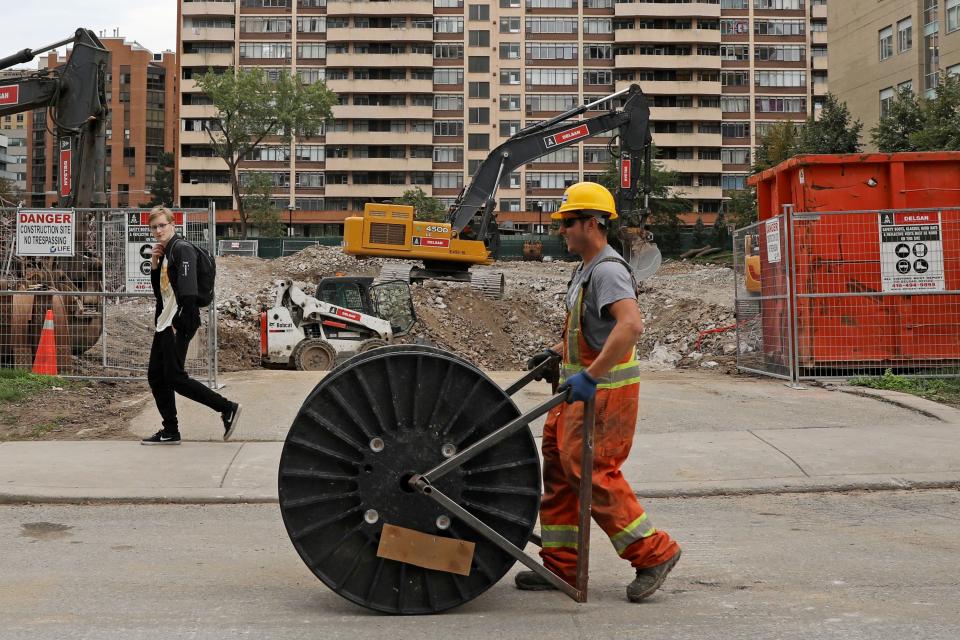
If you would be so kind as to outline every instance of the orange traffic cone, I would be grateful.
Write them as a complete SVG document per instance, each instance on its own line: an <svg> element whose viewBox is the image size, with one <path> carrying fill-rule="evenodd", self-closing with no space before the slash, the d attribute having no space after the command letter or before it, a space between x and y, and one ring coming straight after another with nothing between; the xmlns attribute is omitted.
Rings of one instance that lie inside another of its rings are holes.
<svg viewBox="0 0 960 640"><path fill-rule="evenodd" d="M54 317L52 309L47 309L45 319L43 325L32 371L35 374L56 376L58 373L57 367L56 344L54 325Z"/></svg>

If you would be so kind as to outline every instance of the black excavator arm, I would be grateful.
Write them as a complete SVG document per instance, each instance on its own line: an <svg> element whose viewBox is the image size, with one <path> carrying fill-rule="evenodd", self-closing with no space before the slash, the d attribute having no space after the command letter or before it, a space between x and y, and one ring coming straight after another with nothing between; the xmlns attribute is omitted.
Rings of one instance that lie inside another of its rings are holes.
<svg viewBox="0 0 960 640"><path fill-rule="evenodd" d="M478 216L477 238L486 240L491 230L489 226L494 219L496 201L494 197L498 186L515 169L538 158L573 144L610 131L618 131L611 144L619 140L618 166L621 178L616 194L618 212L627 224L643 228L647 213L647 199L650 181L651 139L649 122L650 112L646 98L638 85L634 84L628 88L590 103L579 106L551 119L523 129L491 152L476 171L468 187L463 189L448 213L448 220L455 232L461 233ZM572 119L600 104L614 100L626 94L622 108L615 108L604 114L583 120ZM645 172L642 186L640 180L641 169ZM645 196L642 205L638 200L639 195Z"/></svg>
<svg viewBox="0 0 960 640"><path fill-rule="evenodd" d="M105 128L108 112L105 94L105 78L109 69L110 53L92 31L79 28L73 37L37 50L26 49L0 60L0 69L29 61L38 54L72 42L73 48L68 61L59 69L48 69L0 82L0 115L8 115L45 107L54 126L57 140L60 207L102 207L107 205L104 182L105 172Z"/></svg>

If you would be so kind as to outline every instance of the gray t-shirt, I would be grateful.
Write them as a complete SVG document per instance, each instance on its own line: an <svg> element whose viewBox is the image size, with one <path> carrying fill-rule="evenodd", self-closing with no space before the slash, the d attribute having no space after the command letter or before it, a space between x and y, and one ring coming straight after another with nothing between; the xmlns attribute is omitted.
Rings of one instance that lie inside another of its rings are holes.
<svg viewBox="0 0 960 640"><path fill-rule="evenodd" d="M609 311L609 305L624 299L636 300L636 293L632 277L626 266L619 262L608 261L598 264L604 257L623 258L608 245L589 263L580 265L575 271L567 292L565 300L567 310L571 311L574 307L581 284L586 276L589 276L589 286L584 294L583 335L588 345L597 351L601 350L617 322Z"/></svg>

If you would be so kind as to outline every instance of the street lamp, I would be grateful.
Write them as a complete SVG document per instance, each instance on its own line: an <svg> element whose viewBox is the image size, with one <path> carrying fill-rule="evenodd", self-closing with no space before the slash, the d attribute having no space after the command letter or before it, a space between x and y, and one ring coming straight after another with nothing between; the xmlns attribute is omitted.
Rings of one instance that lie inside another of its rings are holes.
<svg viewBox="0 0 960 640"><path fill-rule="evenodd" d="M288 237L294 237L293 226L293 213L297 207L292 204L288 206L289 217L288 230Z"/></svg>

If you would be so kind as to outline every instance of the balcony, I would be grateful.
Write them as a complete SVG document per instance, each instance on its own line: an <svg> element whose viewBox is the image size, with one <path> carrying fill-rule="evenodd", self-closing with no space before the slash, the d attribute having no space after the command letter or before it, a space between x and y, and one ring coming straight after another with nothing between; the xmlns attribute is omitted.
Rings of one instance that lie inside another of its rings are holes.
<svg viewBox="0 0 960 640"><path fill-rule="evenodd" d="M658 121L720 121L722 116L720 108L694 107L651 107L651 120Z"/></svg>
<svg viewBox="0 0 960 640"><path fill-rule="evenodd" d="M180 182L178 192L181 197L186 196L215 197L232 197L231 185L218 183L214 184L198 183L199 184L184 183Z"/></svg>
<svg viewBox="0 0 960 640"><path fill-rule="evenodd" d="M179 163L179 169L184 170L224 171L228 168L222 159L214 157L181 157Z"/></svg>
<svg viewBox="0 0 960 640"><path fill-rule="evenodd" d="M326 145L398 145L402 146L411 145L433 145L433 131L427 132L336 132L328 131L326 135ZM328 166L333 159L327 158Z"/></svg>
<svg viewBox="0 0 960 640"><path fill-rule="evenodd" d="M182 144L210 144L210 137L206 131L179 131L179 142Z"/></svg>
<svg viewBox="0 0 960 640"><path fill-rule="evenodd" d="M383 54L327 53L326 67L333 67L388 68L433 67L433 54Z"/></svg>
<svg viewBox="0 0 960 640"><path fill-rule="evenodd" d="M812 58L812 68L815 70L828 70L828 57L824 56L816 56Z"/></svg>
<svg viewBox="0 0 960 640"><path fill-rule="evenodd" d="M216 116L216 108L212 105L181 105L179 109L179 116L182 118L210 118Z"/></svg>
<svg viewBox="0 0 960 640"><path fill-rule="evenodd" d="M432 158L328 158L324 167L328 171L366 171L370 170L383 171L432 171Z"/></svg>
<svg viewBox="0 0 960 640"><path fill-rule="evenodd" d="M428 28L328 28L326 42L433 42L433 31Z"/></svg>
<svg viewBox="0 0 960 640"><path fill-rule="evenodd" d="M327 0L327 16L361 15L380 16L432 16L434 8L432 0L392 0L388 2L372 2L364 0Z"/></svg>
<svg viewBox="0 0 960 640"><path fill-rule="evenodd" d="M720 2L715 4L699 2L681 3L615 2L615 16L620 17L657 17L672 18L695 17L705 17L720 18Z"/></svg>
<svg viewBox="0 0 960 640"><path fill-rule="evenodd" d="M185 27L181 33L182 41L227 41L233 43L236 31L232 28L209 28Z"/></svg>
<svg viewBox="0 0 960 640"><path fill-rule="evenodd" d="M721 160L698 160L694 159L684 160L673 160L668 159L660 161L665 170L683 173L716 173L718 174L722 172L722 164ZM691 187L680 187L683 189L694 189Z"/></svg>
<svg viewBox="0 0 960 640"><path fill-rule="evenodd" d="M235 2L228 2L212 1L210 2L186 2L182 3L182 15L187 16L233 16L235 13Z"/></svg>
<svg viewBox="0 0 960 640"><path fill-rule="evenodd" d="M813 44L824 45L828 43L828 33L824 31L815 31L811 33L811 43Z"/></svg>
<svg viewBox="0 0 960 640"><path fill-rule="evenodd" d="M332 197L375 198L398 198L407 190L411 188L411 185L348 184L327 184L325 188L325 196ZM427 195L432 195L432 185L419 185Z"/></svg>
<svg viewBox="0 0 960 640"><path fill-rule="evenodd" d="M719 95L723 92L720 82L694 81L642 81L638 83L646 95ZM627 88L633 81L619 81L616 87L617 91Z"/></svg>
<svg viewBox="0 0 960 640"><path fill-rule="evenodd" d="M718 200L723 197L723 191L721 187L703 186L677 186L670 189L671 193L677 195L682 198L693 200L706 199L713 199Z"/></svg>
<svg viewBox="0 0 960 640"><path fill-rule="evenodd" d="M193 93L199 91L196 81L192 79L180 79L180 93Z"/></svg>
<svg viewBox="0 0 960 640"><path fill-rule="evenodd" d="M720 134L678 133L653 133L654 144L658 147L718 147L722 145L722 137Z"/></svg>
<svg viewBox="0 0 960 640"><path fill-rule="evenodd" d="M707 29L621 29L615 31L615 43L662 43L666 44L687 43L700 43L719 44L721 40L720 31Z"/></svg>
<svg viewBox="0 0 960 640"><path fill-rule="evenodd" d="M679 69L700 69L719 70L721 66L721 56L691 55L617 55L616 60L617 69L643 68L672 70Z"/></svg>
<svg viewBox="0 0 960 640"><path fill-rule="evenodd" d="M828 82L814 82L812 91L814 95L826 95L829 90Z"/></svg>
<svg viewBox="0 0 960 640"><path fill-rule="evenodd" d="M326 84L329 89L337 93L361 93L365 94L378 93L400 94L417 93L433 93L433 80L327 80Z"/></svg>
<svg viewBox="0 0 960 640"><path fill-rule="evenodd" d="M822 5L811 5L811 18L818 19L827 19L828 15L828 7L824 4Z"/></svg>
<svg viewBox="0 0 960 640"><path fill-rule="evenodd" d="M419 119L428 120L433 118L432 106L396 106L352 105L335 105L332 110L335 119Z"/></svg>
<svg viewBox="0 0 960 640"><path fill-rule="evenodd" d="M185 54L181 56L181 67L199 67L205 69L209 67L229 67L234 65L234 57L232 53L193 53L191 54Z"/></svg>

